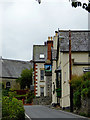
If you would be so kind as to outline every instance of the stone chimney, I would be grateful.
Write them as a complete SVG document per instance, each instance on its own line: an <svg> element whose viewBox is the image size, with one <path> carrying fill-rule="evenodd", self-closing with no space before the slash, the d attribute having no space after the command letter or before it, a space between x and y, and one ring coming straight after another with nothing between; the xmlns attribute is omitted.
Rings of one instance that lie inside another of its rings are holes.
<svg viewBox="0 0 90 120"><path fill-rule="evenodd" d="M52 37L48 37L47 45L48 47L47 55L47 59L51 61L51 47L53 47L53 41Z"/></svg>

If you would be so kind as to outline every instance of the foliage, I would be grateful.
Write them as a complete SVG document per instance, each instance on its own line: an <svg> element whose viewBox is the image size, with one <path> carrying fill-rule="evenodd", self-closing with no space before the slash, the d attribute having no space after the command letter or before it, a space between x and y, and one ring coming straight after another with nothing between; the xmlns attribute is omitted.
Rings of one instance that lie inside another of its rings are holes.
<svg viewBox="0 0 90 120"><path fill-rule="evenodd" d="M16 98L20 100L25 99L26 103L32 103L34 96L34 95L33 91L29 91L25 94L20 95L18 94L17 93L17 92L11 89L7 90L8 89L3 89L3 93L2 93L4 98L6 96L10 98L8 99L11 99L15 97Z"/></svg>
<svg viewBox="0 0 90 120"><path fill-rule="evenodd" d="M71 84L74 90L81 89L81 85L80 87L81 83L83 83L82 76L73 75L72 77Z"/></svg>
<svg viewBox="0 0 90 120"><path fill-rule="evenodd" d="M4 98L3 96L2 109L2 120L25 120L25 114L24 111L25 113L24 108L22 102L23 101L18 100L15 98L10 98L6 96Z"/></svg>
<svg viewBox="0 0 90 120"><path fill-rule="evenodd" d="M9 91L10 90L5 89L2 89L2 96L8 96L9 94L8 95Z"/></svg>
<svg viewBox="0 0 90 120"><path fill-rule="evenodd" d="M74 106L78 108L80 108L81 104L81 96L84 100L86 97L90 98L90 72L88 72L80 76L75 75L71 77L73 78L72 79L70 83L73 88L73 93L74 91L73 95L73 98Z"/></svg>
<svg viewBox="0 0 90 120"><path fill-rule="evenodd" d="M25 102L30 103L32 103L32 101L35 96L34 97L34 92L28 92L27 97L27 101Z"/></svg>
<svg viewBox="0 0 90 120"><path fill-rule="evenodd" d="M17 93L16 95L16 91L9 91L8 95L9 93L9 98L13 99L11 98L16 97Z"/></svg>
<svg viewBox="0 0 90 120"><path fill-rule="evenodd" d="M32 83L32 69L28 70L29 69L26 69L22 71L21 75L22 76L18 78L17 81L18 82L20 83L21 89L25 89L26 85L29 89L30 87L30 86Z"/></svg>
<svg viewBox="0 0 90 120"><path fill-rule="evenodd" d="M87 3L83 3L83 5L80 1L76 1L71 3L72 7L76 7L74 8L79 7L81 7L90 13L90 1L87 5Z"/></svg>
<svg viewBox="0 0 90 120"><path fill-rule="evenodd" d="M73 97L74 99L73 100L74 106L80 108L81 107L81 103L80 98L81 100L81 94L79 90L78 90L74 93Z"/></svg>

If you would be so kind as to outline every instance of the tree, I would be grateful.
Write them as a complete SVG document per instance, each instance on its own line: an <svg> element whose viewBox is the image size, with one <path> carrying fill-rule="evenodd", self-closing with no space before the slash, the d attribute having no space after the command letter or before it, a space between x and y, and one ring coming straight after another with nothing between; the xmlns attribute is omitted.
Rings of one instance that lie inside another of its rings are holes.
<svg viewBox="0 0 90 120"><path fill-rule="evenodd" d="M30 88L30 86L32 83L32 71L34 70L30 69L31 70L27 69L24 69L21 74L21 78L20 76L17 80L18 83L19 81L21 89L25 89L27 85L28 88Z"/></svg>
<svg viewBox="0 0 90 120"><path fill-rule="evenodd" d="M76 7L74 8L79 7L81 7L90 13L90 0L87 5L87 3L81 3L80 1L72 0L72 4L71 2L72 7Z"/></svg>
<svg viewBox="0 0 90 120"><path fill-rule="evenodd" d="M71 0L72 3L71 2L72 7L76 7L74 8L79 7L81 7L90 13L90 0L89 0L88 4L86 3L82 3L79 1L75 0ZM41 0L35 0L38 1L39 5L41 2ZM69 1L70 1L70 0L69 0Z"/></svg>

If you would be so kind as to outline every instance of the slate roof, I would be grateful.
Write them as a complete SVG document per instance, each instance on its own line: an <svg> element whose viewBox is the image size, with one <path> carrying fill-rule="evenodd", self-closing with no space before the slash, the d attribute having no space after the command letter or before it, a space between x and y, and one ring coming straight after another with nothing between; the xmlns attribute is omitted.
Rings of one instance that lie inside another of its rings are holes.
<svg viewBox="0 0 90 120"><path fill-rule="evenodd" d="M13 60L5 59L1 59L3 60L0 60L2 63L2 77L7 78L16 78L20 77L22 70L27 69L25 68L30 69L32 67L30 62L29 61L25 61Z"/></svg>
<svg viewBox="0 0 90 120"><path fill-rule="evenodd" d="M47 59L47 46L45 45L33 45L33 62L45 62ZM42 59L40 58L40 54L44 54L44 58Z"/></svg>
<svg viewBox="0 0 90 120"><path fill-rule="evenodd" d="M71 31L71 50L76 52L76 51L80 52L78 51L90 51L89 41L90 39L90 31ZM69 51L69 31L59 31L61 36L63 36L63 39L59 40L60 51L66 52L64 51Z"/></svg>

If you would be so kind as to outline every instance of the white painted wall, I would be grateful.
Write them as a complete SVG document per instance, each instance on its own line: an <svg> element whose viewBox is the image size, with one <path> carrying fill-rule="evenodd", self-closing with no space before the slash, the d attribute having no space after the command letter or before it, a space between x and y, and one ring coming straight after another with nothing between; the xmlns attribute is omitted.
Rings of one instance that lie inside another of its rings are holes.
<svg viewBox="0 0 90 120"><path fill-rule="evenodd" d="M44 81L40 80L40 70L43 69L44 71L44 63L37 63L37 93L36 91L37 95L35 96L40 96L40 88L41 86L44 87L44 96L46 96L46 87L45 82L45 78L44 76Z"/></svg>

